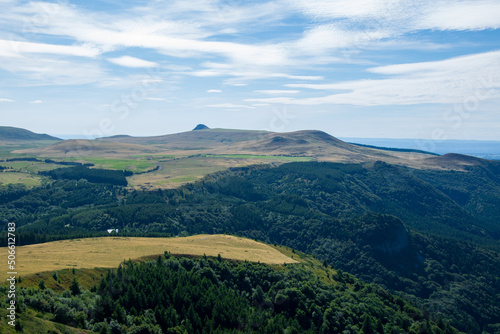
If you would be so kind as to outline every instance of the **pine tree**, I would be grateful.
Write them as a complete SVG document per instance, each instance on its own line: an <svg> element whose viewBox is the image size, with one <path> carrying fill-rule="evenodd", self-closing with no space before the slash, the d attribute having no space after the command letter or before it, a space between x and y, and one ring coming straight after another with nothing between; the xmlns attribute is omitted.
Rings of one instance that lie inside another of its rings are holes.
<svg viewBox="0 0 500 334"><path fill-rule="evenodd" d="M362 328L362 332L365 334L374 334L374 332L372 326L370 316L366 315L365 316L365 317Z"/></svg>
<svg viewBox="0 0 500 334"><path fill-rule="evenodd" d="M376 333L381 334L385 334L384 329L381 319L379 319L381 318L377 319L376 329Z"/></svg>
<svg viewBox="0 0 500 334"><path fill-rule="evenodd" d="M79 285L76 279L77 278L74 278L70 287L70 290L74 296L79 295L81 292Z"/></svg>

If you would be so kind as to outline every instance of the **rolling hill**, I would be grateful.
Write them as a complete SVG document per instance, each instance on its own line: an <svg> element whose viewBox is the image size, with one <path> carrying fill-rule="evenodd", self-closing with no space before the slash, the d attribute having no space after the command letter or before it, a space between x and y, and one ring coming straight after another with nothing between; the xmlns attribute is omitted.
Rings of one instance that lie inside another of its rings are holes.
<svg viewBox="0 0 500 334"><path fill-rule="evenodd" d="M179 155L214 154L285 156L311 157L323 161L350 162L361 162L382 160L391 163L413 166L420 165L425 162L429 167L436 167L432 161L424 161L433 155L420 152L406 152L390 151L358 146L344 142L322 131L312 130L298 131L286 133L276 133L264 131L237 130L227 129L210 129L201 127L201 129L162 136L147 137L117 136L101 138L94 140L67 140L48 147L42 150L36 149L21 150L14 153L30 154L41 156L61 157L76 156L120 156L135 155L149 153Z"/></svg>
<svg viewBox="0 0 500 334"><path fill-rule="evenodd" d="M34 141L51 140L53 141L56 140L58 141L62 139L45 134L39 134L23 129L14 127L4 126L0 126L0 141Z"/></svg>
<svg viewBox="0 0 500 334"><path fill-rule="evenodd" d="M483 165L488 161L462 155L452 154L441 156L423 151L390 149L350 144L319 130L306 130L283 133L262 131L225 129L211 129L201 124L191 131L160 136L146 137L137 137L122 135L101 138L94 140L64 140L49 146L15 150L11 153L26 156L47 157L67 161L97 164L97 168L127 169L135 172L141 170L147 165L150 172L129 176L129 185L136 189L170 189L200 179L207 174L235 167L263 164L279 165L290 161L318 161L348 163L374 163L380 160L389 164L427 170L450 170L465 171L469 166Z"/></svg>

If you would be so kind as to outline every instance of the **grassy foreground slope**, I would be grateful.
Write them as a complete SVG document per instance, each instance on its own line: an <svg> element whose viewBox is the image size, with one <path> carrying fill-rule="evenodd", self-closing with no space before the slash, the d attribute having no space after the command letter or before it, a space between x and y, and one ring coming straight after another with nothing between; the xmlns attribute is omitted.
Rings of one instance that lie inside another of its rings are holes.
<svg viewBox="0 0 500 334"><path fill-rule="evenodd" d="M118 266L123 260L132 259L153 255L162 254L166 251L175 254L196 255L200 256L204 255L216 257L220 254L222 258L228 259L273 264L293 263L297 262L270 246L249 239L226 235L197 235L183 238L137 238L109 237L67 240L17 247L18 257L17 271L20 275L25 276L45 271L55 271L68 268L110 268ZM0 278L3 282L6 274L2 271ZM6 255L6 248L2 247L0 252Z"/></svg>
<svg viewBox="0 0 500 334"><path fill-rule="evenodd" d="M74 278L71 287L55 292L49 287L32 285L28 288L20 288L18 292L20 326L24 333L85 333L89 331L101 333L183 333L343 333L413 333L459 334L439 317L417 308L412 303L391 294L375 284L368 284L340 271L336 271L308 255L277 246L280 251L295 257L299 262L282 265L269 265L261 263L226 261L217 258L172 256L167 253L151 261L125 261L118 269L110 270L87 291L81 282L80 270L68 270L53 272L50 279L65 280L63 276L68 274ZM14 329L0 321L0 333L15 333ZM0 315L4 315L5 302L0 299ZM6 291L1 286L0 292Z"/></svg>

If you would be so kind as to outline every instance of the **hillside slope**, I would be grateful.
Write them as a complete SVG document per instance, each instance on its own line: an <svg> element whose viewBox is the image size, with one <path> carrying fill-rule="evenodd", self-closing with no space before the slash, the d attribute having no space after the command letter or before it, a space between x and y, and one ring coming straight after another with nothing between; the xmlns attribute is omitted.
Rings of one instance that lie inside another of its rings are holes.
<svg viewBox="0 0 500 334"><path fill-rule="evenodd" d="M25 154L30 154L42 157L47 157L51 158L56 157L73 158L96 157L128 157L129 155L155 153L161 150L153 146L149 146L117 142L115 143L92 140L86 140L82 139L72 140L65 140L43 148L38 148L14 151L12 153Z"/></svg>
<svg viewBox="0 0 500 334"><path fill-rule="evenodd" d="M80 271L73 271L71 285L68 290L55 293L40 283L40 289L19 289L18 293L26 309L20 312L22 326L33 319L34 310L39 317L52 319L60 323L99 332L154 333L256 333L263 334L286 333L335 333L348 331L352 333L428 333L453 334L458 332L442 319L418 308L413 304L375 285L362 282L350 275L323 265L313 257L281 247L276 248L296 257L299 263L274 266L258 263L226 261L205 256L196 258L175 257L167 253L156 257L154 261L140 262L125 261L118 269L111 270L89 291L82 290L77 280ZM71 273L53 272L48 281L52 284ZM3 333L6 325L0 323L0 328ZM3 299L0 304L4 310L5 306ZM69 328L64 328L67 332L72 333Z"/></svg>
<svg viewBox="0 0 500 334"><path fill-rule="evenodd" d="M17 247L18 256L20 260L17 269L25 275L30 275L38 272L60 270L66 268L106 268L115 267L124 260L159 254L163 254L166 250L173 254L195 255L200 256L204 255L216 257L220 254L222 258L229 259L274 264L295 263L296 261L280 253L273 248L249 239L223 235L197 235L183 238L125 238L119 237L105 238L92 238L58 241L40 244ZM6 276L2 272L0 280L5 280ZM5 248L0 248L0 252L6 252Z"/></svg>
<svg viewBox="0 0 500 334"><path fill-rule="evenodd" d="M61 140L61 139L45 134L39 134L20 128L5 126L0 126L0 141L30 141L53 140Z"/></svg>

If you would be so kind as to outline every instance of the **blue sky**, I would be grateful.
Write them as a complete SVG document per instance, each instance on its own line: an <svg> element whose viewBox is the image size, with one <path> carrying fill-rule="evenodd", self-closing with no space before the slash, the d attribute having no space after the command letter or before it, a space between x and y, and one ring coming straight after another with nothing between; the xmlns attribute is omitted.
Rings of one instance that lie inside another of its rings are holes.
<svg viewBox="0 0 500 334"><path fill-rule="evenodd" d="M455 139L500 140L500 1L486 0L467 1L354 0L285 0L263 1L224 0L116 1L28 1L0 0L0 123L56 135L75 135L89 138L119 134L142 135L157 135L190 130L200 122L212 127L284 131L319 129L339 137Z"/></svg>

